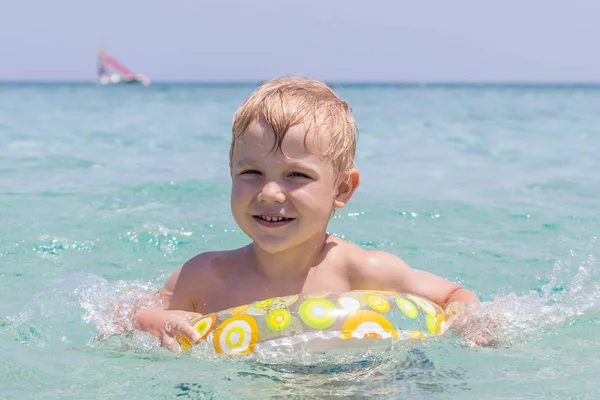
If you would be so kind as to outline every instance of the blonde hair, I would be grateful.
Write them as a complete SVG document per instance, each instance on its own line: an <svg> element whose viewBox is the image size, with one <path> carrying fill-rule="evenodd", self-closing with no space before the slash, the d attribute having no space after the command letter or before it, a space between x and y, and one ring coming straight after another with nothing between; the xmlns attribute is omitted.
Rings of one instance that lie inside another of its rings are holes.
<svg viewBox="0 0 600 400"><path fill-rule="evenodd" d="M230 150L230 166L234 150L235 143L251 123L257 120L264 120L271 128L275 135L275 142L272 150L281 150L282 142L287 132L291 127L305 123L307 135L311 130L316 134L325 133L329 135L329 144L323 156L332 163L337 176L353 168L358 132L351 110L347 103L343 101L323 82L300 76L286 76L262 84L255 91L239 108L234 115L232 127L232 140Z"/></svg>

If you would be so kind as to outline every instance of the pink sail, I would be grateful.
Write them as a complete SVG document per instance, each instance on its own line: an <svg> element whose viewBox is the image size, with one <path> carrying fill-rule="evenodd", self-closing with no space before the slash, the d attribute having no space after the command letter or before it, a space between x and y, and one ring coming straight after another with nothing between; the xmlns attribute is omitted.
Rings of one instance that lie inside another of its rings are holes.
<svg viewBox="0 0 600 400"><path fill-rule="evenodd" d="M136 73L133 72L121 64L104 50L100 50L98 54L98 80L101 85L124 83L140 83L146 86L150 84L150 80L142 74Z"/></svg>
<svg viewBox="0 0 600 400"><path fill-rule="evenodd" d="M101 50L99 55L103 60L106 64L120 72L124 75L128 77L134 77L135 75L134 73L122 65L118 62L111 56L103 50Z"/></svg>

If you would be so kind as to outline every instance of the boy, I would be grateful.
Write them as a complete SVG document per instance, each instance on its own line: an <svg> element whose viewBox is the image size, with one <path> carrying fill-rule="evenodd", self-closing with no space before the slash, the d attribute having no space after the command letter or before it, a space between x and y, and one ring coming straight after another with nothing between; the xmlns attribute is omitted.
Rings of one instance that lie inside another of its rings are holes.
<svg viewBox="0 0 600 400"><path fill-rule="evenodd" d="M413 269L394 255L380 251L369 251L326 233L328 222L336 209L343 208L359 185L360 175L354 164L357 131L349 106L335 95L329 87L321 82L301 77L285 77L262 84L234 115L230 153L230 170L232 182L231 209L236 223L253 241L240 249L202 253L191 259L175 272L158 293L163 306L133 310L133 327L150 333L161 341L161 345L175 351L178 347L175 337L183 334L195 343L200 337L188 322L194 317L271 297L323 291L340 292L358 289L387 290L410 293L426 298L447 309L450 304L479 304L476 295L456 284L429 273ZM487 344L475 333L469 338L472 344ZM455 329L468 332L464 323L455 324Z"/></svg>

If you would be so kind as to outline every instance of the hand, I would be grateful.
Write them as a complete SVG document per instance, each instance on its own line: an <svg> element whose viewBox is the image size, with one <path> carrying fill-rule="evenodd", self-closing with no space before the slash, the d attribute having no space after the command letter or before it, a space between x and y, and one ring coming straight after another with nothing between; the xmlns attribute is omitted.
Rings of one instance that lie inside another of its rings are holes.
<svg viewBox="0 0 600 400"><path fill-rule="evenodd" d="M185 344L186 342L197 344L200 340L200 336L190 323L191 319L201 316L201 314L186 311L154 309L149 308L141 310L134 316L134 328L150 333L160 341L160 345L175 353L179 353L181 349L178 340Z"/></svg>
<svg viewBox="0 0 600 400"><path fill-rule="evenodd" d="M448 329L453 329L457 335L466 338L469 346L474 347L497 347L501 345L503 341L503 334L500 323L492 318L489 314L485 314L481 309L475 310L463 303L452 303L446 308Z"/></svg>

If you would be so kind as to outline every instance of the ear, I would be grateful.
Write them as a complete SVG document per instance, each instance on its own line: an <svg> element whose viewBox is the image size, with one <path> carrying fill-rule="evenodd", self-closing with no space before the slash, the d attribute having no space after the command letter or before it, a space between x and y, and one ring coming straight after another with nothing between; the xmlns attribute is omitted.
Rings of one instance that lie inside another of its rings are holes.
<svg viewBox="0 0 600 400"><path fill-rule="evenodd" d="M360 183L360 173L356 168L352 168L352 169L345 173L343 177L341 178L337 188L337 195L335 199L333 204L334 208L343 208L350 199L355 191L358 187Z"/></svg>

